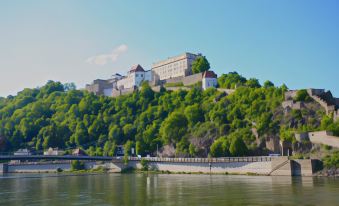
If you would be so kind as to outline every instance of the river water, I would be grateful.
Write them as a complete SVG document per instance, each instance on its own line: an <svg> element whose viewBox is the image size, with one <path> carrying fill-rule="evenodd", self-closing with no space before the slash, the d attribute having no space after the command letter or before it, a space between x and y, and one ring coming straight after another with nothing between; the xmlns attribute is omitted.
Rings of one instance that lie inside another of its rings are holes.
<svg viewBox="0 0 339 206"><path fill-rule="evenodd" d="M33 206L47 205L49 206L60 205L115 205L119 206L124 205L157 205L161 206L172 205L178 206L183 205L187 206L196 205L306 205L315 205L328 206L339 205L339 179L331 178L289 177L213 175L188 175L166 174L114 174L86 175L65 175L37 174L33 175L23 174L18 175L10 175L0 176L0 206L26 205Z"/></svg>

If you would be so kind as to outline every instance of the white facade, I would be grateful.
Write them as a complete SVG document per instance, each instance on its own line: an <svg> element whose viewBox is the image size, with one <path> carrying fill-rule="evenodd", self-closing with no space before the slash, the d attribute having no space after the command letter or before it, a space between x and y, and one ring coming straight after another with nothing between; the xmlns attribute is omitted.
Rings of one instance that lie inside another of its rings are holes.
<svg viewBox="0 0 339 206"><path fill-rule="evenodd" d="M117 89L127 89L132 88L135 86L139 87L143 81L152 81L152 71L144 71L144 69L139 65L137 65L133 67L132 68L128 73L127 76L117 81Z"/></svg>
<svg viewBox="0 0 339 206"><path fill-rule="evenodd" d="M204 90L208 88L213 87L215 88L217 85L217 78L203 78L202 82L202 86Z"/></svg>
<svg viewBox="0 0 339 206"><path fill-rule="evenodd" d="M192 73L191 69L192 63L196 58L200 56L200 55L193 54L189 53L184 53L184 54L174 57L169 58L166 60L161 61L153 64L152 67L152 71L153 71L156 78L156 79L163 80L172 78L176 77L185 76L191 75Z"/></svg>
<svg viewBox="0 0 339 206"><path fill-rule="evenodd" d="M53 156L63 155L65 152L61 150L55 149L54 149L50 147L47 151L44 152L44 155L55 155Z"/></svg>
<svg viewBox="0 0 339 206"><path fill-rule="evenodd" d="M14 153L15 156L25 156L32 155L30 151L27 149L20 149L15 152Z"/></svg>
<svg viewBox="0 0 339 206"><path fill-rule="evenodd" d="M213 88L217 87L217 75L212 71L205 71L203 74L202 82L202 86L203 90L204 90L208 88L215 87Z"/></svg>

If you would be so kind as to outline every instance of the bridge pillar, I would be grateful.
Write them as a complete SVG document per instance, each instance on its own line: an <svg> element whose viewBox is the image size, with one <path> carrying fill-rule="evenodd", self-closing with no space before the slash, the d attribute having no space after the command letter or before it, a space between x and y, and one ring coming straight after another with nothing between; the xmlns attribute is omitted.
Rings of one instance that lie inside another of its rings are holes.
<svg viewBox="0 0 339 206"><path fill-rule="evenodd" d="M1 174L8 173L8 164L0 164L0 174L3 173Z"/></svg>

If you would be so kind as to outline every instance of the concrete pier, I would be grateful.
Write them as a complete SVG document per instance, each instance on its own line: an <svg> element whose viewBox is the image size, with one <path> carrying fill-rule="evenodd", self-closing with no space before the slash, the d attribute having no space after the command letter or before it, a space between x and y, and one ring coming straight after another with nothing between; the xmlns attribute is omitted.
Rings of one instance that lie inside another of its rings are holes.
<svg viewBox="0 0 339 206"><path fill-rule="evenodd" d="M0 164L0 173L7 173L8 171L8 164L4 163L5 164Z"/></svg>

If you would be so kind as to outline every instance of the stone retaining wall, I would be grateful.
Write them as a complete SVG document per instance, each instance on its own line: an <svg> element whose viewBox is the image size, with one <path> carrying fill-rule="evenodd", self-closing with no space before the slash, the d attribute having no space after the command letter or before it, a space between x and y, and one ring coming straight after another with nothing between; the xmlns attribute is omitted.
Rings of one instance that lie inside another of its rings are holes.
<svg viewBox="0 0 339 206"><path fill-rule="evenodd" d="M12 173L28 173L47 172L56 172L58 168L59 168L65 171L69 171L71 168L71 164L69 163L25 163L22 163L18 164L8 164L8 167L7 172ZM85 167L86 169L90 169L94 167L97 164L94 162L85 162Z"/></svg>
<svg viewBox="0 0 339 206"><path fill-rule="evenodd" d="M194 173L218 173L222 174L228 173L233 174L231 173L238 174L246 174L250 173L262 175L267 175L271 170L271 162L240 162L218 163L220 162L212 163L202 163L196 162L198 163L188 162L190 163L184 162L149 162L149 168L161 171L179 172ZM129 168L130 167L141 169L143 165L136 161L132 161L128 163Z"/></svg>

